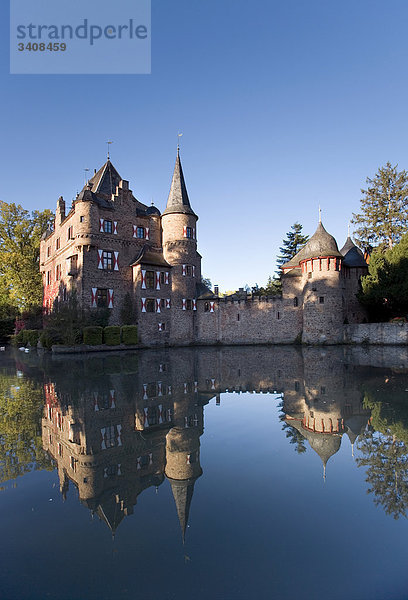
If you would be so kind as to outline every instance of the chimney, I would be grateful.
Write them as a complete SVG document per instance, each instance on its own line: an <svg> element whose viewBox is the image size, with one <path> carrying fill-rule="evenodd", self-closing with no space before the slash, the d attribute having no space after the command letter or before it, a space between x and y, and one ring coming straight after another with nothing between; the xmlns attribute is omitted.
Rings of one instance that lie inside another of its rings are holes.
<svg viewBox="0 0 408 600"><path fill-rule="evenodd" d="M61 224L61 223L65 218L66 214L65 213L66 209L65 202L62 196L60 196L57 202L56 216L56 220L57 224Z"/></svg>
<svg viewBox="0 0 408 600"><path fill-rule="evenodd" d="M219 287L218 285L214 285L214 293L217 297L219 294Z"/></svg>

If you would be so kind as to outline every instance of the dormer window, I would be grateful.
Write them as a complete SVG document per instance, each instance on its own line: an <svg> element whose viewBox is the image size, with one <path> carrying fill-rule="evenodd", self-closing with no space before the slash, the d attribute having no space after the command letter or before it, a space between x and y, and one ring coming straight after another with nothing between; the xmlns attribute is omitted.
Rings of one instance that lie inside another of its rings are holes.
<svg viewBox="0 0 408 600"><path fill-rule="evenodd" d="M137 227L136 233L136 237L140 239L144 239L145 237L145 231L144 227Z"/></svg>
<svg viewBox="0 0 408 600"><path fill-rule="evenodd" d="M185 232L186 230L186 234L185 237L191 239L193 239L193 228L189 227L186 227Z"/></svg>

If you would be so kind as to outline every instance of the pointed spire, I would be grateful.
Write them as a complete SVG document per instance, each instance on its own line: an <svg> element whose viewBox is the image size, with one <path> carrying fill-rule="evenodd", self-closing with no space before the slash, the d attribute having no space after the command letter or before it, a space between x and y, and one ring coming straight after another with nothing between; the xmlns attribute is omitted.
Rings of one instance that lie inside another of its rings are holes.
<svg viewBox="0 0 408 600"><path fill-rule="evenodd" d="M171 186L169 194L166 208L163 214L178 213L196 215L191 208L183 173L180 157L179 146L177 148L177 155L173 175Z"/></svg>
<svg viewBox="0 0 408 600"><path fill-rule="evenodd" d="M190 508L192 498L194 489L195 479L191 479L189 480L170 480L170 482L176 506L181 529L183 545L185 541L185 533L187 528Z"/></svg>

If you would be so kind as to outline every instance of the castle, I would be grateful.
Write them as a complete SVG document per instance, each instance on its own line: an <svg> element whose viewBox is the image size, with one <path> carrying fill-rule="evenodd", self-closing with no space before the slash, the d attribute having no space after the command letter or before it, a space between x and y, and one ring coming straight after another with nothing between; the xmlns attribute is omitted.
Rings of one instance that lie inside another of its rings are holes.
<svg viewBox="0 0 408 600"><path fill-rule="evenodd" d="M58 199L54 229L44 236L40 249L40 268L43 278L43 307L45 313L52 311L56 304L67 300L69 292L75 290L81 306L91 308L106 307L110 313L110 325L121 324L121 316L131 300L133 322L138 325L139 341L146 346L175 346L195 344L263 344L303 342L308 343L341 343L343 339L343 324L364 322L365 314L357 299L361 276L367 273L367 264L362 254L349 237L340 252L334 238L325 229L320 220L315 233L299 253L282 267L282 296L266 297L249 294L242 290L228 297L219 297L201 282L201 257L197 250L197 216L191 207L178 149L167 205L162 215L155 206L148 207L137 200L129 187L129 182L121 177L109 159L92 177L77 196L68 214L62 197Z"/></svg>

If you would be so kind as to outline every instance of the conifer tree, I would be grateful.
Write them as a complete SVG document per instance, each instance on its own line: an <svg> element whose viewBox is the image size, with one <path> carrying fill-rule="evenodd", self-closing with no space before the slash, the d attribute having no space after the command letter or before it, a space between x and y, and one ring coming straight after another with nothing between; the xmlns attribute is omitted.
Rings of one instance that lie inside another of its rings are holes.
<svg viewBox="0 0 408 600"><path fill-rule="evenodd" d="M388 161L385 166L379 168L373 179L367 178L367 189L362 189L361 212L353 215L352 222L358 226L354 234L357 244L369 252L376 246L381 246L392 248L408 230L408 173L404 170L397 172L398 165L393 166Z"/></svg>
<svg viewBox="0 0 408 600"><path fill-rule="evenodd" d="M278 267L280 267L287 262L296 255L307 242L309 237L302 234L303 226L296 221L292 226L290 231L286 234L286 238L283 240L283 244L280 248L280 254L277 258L277 263ZM280 268L277 273L280 278L281 273Z"/></svg>

